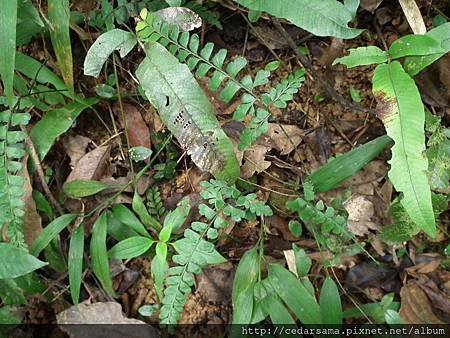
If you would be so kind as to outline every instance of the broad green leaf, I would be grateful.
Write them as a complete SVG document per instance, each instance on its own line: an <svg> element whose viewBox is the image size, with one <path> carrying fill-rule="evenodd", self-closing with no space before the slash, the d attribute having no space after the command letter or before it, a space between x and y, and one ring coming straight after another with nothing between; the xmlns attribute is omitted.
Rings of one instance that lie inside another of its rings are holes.
<svg viewBox="0 0 450 338"><path fill-rule="evenodd" d="M404 325L405 323L403 319L402 319L397 311L391 309L387 309L385 313L385 320L387 324L392 325Z"/></svg>
<svg viewBox="0 0 450 338"><path fill-rule="evenodd" d="M442 49L440 41L430 36L424 35L419 35L415 34L413 35L406 35L400 38L393 42L388 51L389 55L392 59L395 59L407 56L411 56L430 55L438 53L442 53L446 52Z"/></svg>
<svg viewBox="0 0 450 338"><path fill-rule="evenodd" d="M108 235L115 239L117 241L121 241L125 239L130 237L139 236L139 233L124 224L119 220L110 212L107 213L108 217Z"/></svg>
<svg viewBox="0 0 450 338"><path fill-rule="evenodd" d="M322 320L321 324L342 324L343 314L341 302L339 292L337 287L335 283L331 278L327 277L325 280L321 290L319 302L320 306L320 311Z"/></svg>
<svg viewBox="0 0 450 338"><path fill-rule="evenodd" d="M152 150L148 148L141 146L137 146L139 147L134 147L129 149L130 158L134 161L137 162L143 161L149 158L150 158L151 154L152 154Z"/></svg>
<svg viewBox="0 0 450 338"><path fill-rule="evenodd" d="M163 227L160 232L159 235L159 240L162 242L167 243L170 238L170 237L172 230L172 226L171 224L167 224L169 225Z"/></svg>
<svg viewBox="0 0 450 338"><path fill-rule="evenodd" d="M233 324L249 324L252 318L253 300L253 292L254 286L258 278L260 271L260 264L258 252L256 247L247 251L243 256L240 261L234 278L232 295L233 313Z"/></svg>
<svg viewBox="0 0 450 338"><path fill-rule="evenodd" d="M316 192L326 192L336 187L342 182L355 174L371 161L393 141L386 134L373 140L337 157L332 159L327 163L311 174L308 180L312 183Z"/></svg>
<svg viewBox="0 0 450 338"><path fill-rule="evenodd" d="M21 276L47 265L47 263L41 261L32 255L28 253L25 249L18 248L12 244L8 243L0 243L0 257L3 257L0 260L0 279L15 278Z"/></svg>
<svg viewBox="0 0 450 338"><path fill-rule="evenodd" d="M37 257L46 246L63 230L78 216L75 214L66 214L57 218L47 225L44 229L40 234L33 244L30 250L31 254Z"/></svg>
<svg viewBox="0 0 450 338"><path fill-rule="evenodd" d="M17 312L17 311L16 307L10 306L4 306L0 308L0 325L7 325L5 324L12 325L16 325L21 324L22 320Z"/></svg>
<svg viewBox="0 0 450 338"><path fill-rule="evenodd" d="M171 225L172 232L175 232L179 230L186 220L188 216L191 209L191 202L189 198L183 198L178 204L175 210L171 211L165 216L164 223L164 227Z"/></svg>
<svg viewBox="0 0 450 338"><path fill-rule="evenodd" d="M155 285L155 289L160 300L164 299L163 298L163 291L164 279L169 267L167 260L167 244L159 242L156 246L156 256L152 259L151 266L151 271L154 281Z"/></svg>
<svg viewBox="0 0 450 338"><path fill-rule="evenodd" d="M351 14L352 12L352 19L356 17L357 10L359 6L360 2L360 0L344 0L344 6L348 9Z"/></svg>
<svg viewBox="0 0 450 338"><path fill-rule="evenodd" d="M75 305L79 303L80 290L82 279L83 256L84 250L84 225L80 224L78 227L72 234L70 241L68 257L68 263L69 283L71 296L73 304Z"/></svg>
<svg viewBox="0 0 450 338"><path fill-rule="evenodd" d="M266 297L261 301L262 308L263 306L265 311L269 314L272 324L277 325L295 325L295 322L291 315L284 305L275 294L270 296Z"/></svg>
<svg viewBox="0 0 450 338"><path fill-rule="evenodd" d="M53 47L60 70L65 83L71 92L73 92L73 74L72 53L70 35L69 27L70 21L70 13L69 0L48 0L48 19L51 24L50 31L50 35Z"/></svg>
<svg viewBox="0 0 450 338"><path fill-rule="evenodd" d="M139 234L147 237L151 237L150 236L144 226L136 216L133 212L131 212L128 208L121 204L116 204L112 209L113 214L114 218L118 220L125 225Z"/></svg>
<svg viewBox="0 0 450 338"><path fill-rule="evenodd" d="M51 148L58 137L65 133L73 124L76 118L86 109L98 102L98 99L87 99L84 103L76 102L69 104L64 107L50 110L34 125L30 132L30 137L32 140L40 159L43 160L48 152Z"/></svg>
<svg viewBox="0 0 450 338"><path fill-rule="evenodd" d="M342 64L349 68L366 65L385 63L388 59L386 52L375 46L368 46L366 47L360 47L353 49L349 50L350 54L346 56L338 58L334 60L333 65L338 64Z"/></svg>
<svg viewBox="0 0 450 338"><path fill-rule="evenodd" d="M307 255L305 251L297 246L297 245L293 244L293 248L295 260L297 274L299 277L303 277L307 276L309 272L312 265L312 263L311 258Z"/></svg>
<svg viewBox="0 0 450 338"><path fill-rule="evenodd" d="M303 324L322 324L319 305L314 297L302 283L296 279L294 275L278 264L269 264L269 279L272 286L283 301L292 311Z"/></svg>
<svg viewBox="0 0 450 338"><path fill-rule="evenodd" d="M182 64L159 43L151 43L146 51L146 57L136 70L136 75L148 98L158 111L163 122L178 140L182 146L192 158L193 162L201 169L210 172L217 178L233 182L239 177L239 165L231 142L221 128L213 112L213 107L186 65Z"/></svg>
<svg viewBox="0 0 450 338"><path fill-rule="evenodd" d="M426 151L427 157L429 161L429 170L430 182L432 189L446 189L449 187L450 173L450 139L445 139L437 144L430 147Z"/></svg>
<svg viewBox="0 0 450 338"><path fill-rule="evenodd" d="M395 143L392 149L392 158L389 162L391 167L388 175L396 190L404 195L401 203L412 219L419 227L432 237L436 234L435 220L431 200L431 192L426 172L428 168L428 163L424 153L425 149L425 139L424 128L425 114L419 91L413 80L403 69L399 62L394 61L389 64L376 66L373 81L373 92L381 109L379 116L383 122L389 137L393 139Z"/></svg>
<svg viewBox="0 0 450 338"><path fill-rule="evenodd" d="M0 55L0 76L3 82L4 94L7 98L9 107L13 107L13 83L15 59L16 37L17 7L17 0L2 1L0 13L0 44L1 48Z"/></svg>
<svg viewBox="0 0 450 338"><path fill-rule="evenodd" d="M66 182L63 186L63 190L66 195L72 198L80 198L90 196L100 192L108 188L107 184L98 181L92 180L73 180L75 181Z"/></svg>
<svg viewBox="0 0 450 338"><path fill-rule="evenodd" d="M142 222L145 226L154 228L156 230L160 230L161 226L158 221L149 214L146 208L142 199L137 192L135 192L133 198L132 203L132 207L133 211L137 214Z"/></svg>
<svg viewBox="0 0 450 338"><path fill-rule="evenodd" d="M25 305L27 302L24 292L17 284L14 279L7 278L5 279L0 279L0 299L3 305Z"/></svg>
<svg viewBox="0 0 450 338"><path fill-rule="evenodd" d="M348 27L349 22L353 19L353 13L340 2L333 0L323 0L319 1L303 0L285 0L281 1L265 0L235 0L235 2L252 10L266 12L276 17L286 19L295 25L317 36L333 36L338 38L349 39L354 38L360 34L363 30Z"/></svg>
<svg viewBox="0 0 450 338"><path fill-rule="evenodd" d="M134 34L120 29L113 29L101 35L90 48L84 61L84 74L89 76L98 77L104 64L108 58L115 50L119 50L120 56L125 57L134 47L137 42Z"/></svg>
<svg viewBox="0 0 450 338"><path fill-rule="evenodd" d="M52 208L46 197L39 191L37 190L33 190L32 195L34 202L35 200L37 210L43 213L47 216L49 220L53 220L54 216L54 213Z"/></svg>
<svg viewBox="0 0 450 338"><path fill-rule="evenodd" d="M443 51L435 54L418 56L411 56L405 58L404 67L405 71L412 76L416 75L425 68L446 54L450 51L450 21L433 29L426 33L426 35L440 41L440 45Z"/></svg>
<svg viewBox="0 0 450 338"><path fill-rule="evenodd" d="M108 252L109 259L129 259L137 257L143 254L149 250L154 241L147 237L137 236L135 237L131 237L126 239L119 242L111 248Z"/></svg>
<svg viewBox="0 0 450 338"><path fill-rule="evenodd" d="M90 242L90 251L92 271L99 280L104 289L110 294L108 295L115 296L115 293L113 289L111 275L110 277L108 256L106 244L107 226L107 215L104 211L93 225L91 241Z"/></svg>

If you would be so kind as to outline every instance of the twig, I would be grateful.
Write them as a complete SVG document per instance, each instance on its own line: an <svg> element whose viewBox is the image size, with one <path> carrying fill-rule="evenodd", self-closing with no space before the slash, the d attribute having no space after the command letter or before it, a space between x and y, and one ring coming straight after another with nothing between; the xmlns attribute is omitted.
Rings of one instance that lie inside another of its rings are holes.
<svg viewBox="0 0 450 338"><path fill-rule="evenodd" d="M311 76L313 76L332 99L342 105L345 109L376 115L376 110L368 108L362 107L360 105L354 104L350 102L346 99L332 87L324 77L316 71L311 63L308 58L301 54L298 50L297 46L291 37L286 31L281 24L277 18L271 18L275 26L294 52L298 59L300 63L304 66Z"/></svg>
<svg viewBox="0 0 450 338"><path fill-rule="evenodd" d="M25 142L28 147L30 155L34 163L35 168L43 190L49 201L57 211L59 215L63 215L64 211L60 205L52 194L45 180L45 176L43 170L40 160L33 143L28 134L24 126L20 126L25 135Z"/></svg>

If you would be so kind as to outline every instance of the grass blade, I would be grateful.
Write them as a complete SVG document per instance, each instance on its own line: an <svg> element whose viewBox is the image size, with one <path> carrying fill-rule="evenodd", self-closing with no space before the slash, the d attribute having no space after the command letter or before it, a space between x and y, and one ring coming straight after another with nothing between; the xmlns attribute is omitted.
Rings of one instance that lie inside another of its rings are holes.
<svg viewBox="0 0 450 338"><path fill-rule="evenodd" d="M74 304L79 304L79 299L80 289L82 278L83 253L84 247L84 225L80 223L80 225L72 234L70 241L68 263L69 281L71 297Z"/></svg>
<svg viewBox="0 0 450 338"><path fill-rule="evenodd" d="M15 59L16 35L17 11L17 0L9 0L7 1L3 1L0 11L0 75L3 81L4 91L8 101L8 105L12 108L13 102L13 83Z"/></svg>
<svg viewBox="0 0 450 338"><path fill-rule="evenodd" d="M73 74L72 53L69 28L70 18L69 0L48 0L48 18L52 26L50 30L50 34L53 47L62 76L66 85L71 92L73 92Z"/></svg>

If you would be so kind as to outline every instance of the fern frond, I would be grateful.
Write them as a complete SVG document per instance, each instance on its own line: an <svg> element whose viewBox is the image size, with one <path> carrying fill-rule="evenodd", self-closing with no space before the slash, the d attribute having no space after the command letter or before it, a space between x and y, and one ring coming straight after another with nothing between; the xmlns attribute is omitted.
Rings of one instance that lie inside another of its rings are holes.
<svg viewBox="0 0 450 338"><path fill-rule="evenodd" d="M4 226L8 227L7 234L13 244L22 247L26 246L23 233L22 224L23 226L22 218L24 215L24 203L22 200L23 193L24 177L18 175L22 168L21 160L25 155L25 150L23 141L25 140L25 133L17 129L21 126L27 125L30 118L30 114L12 112L11 110L7 110L0 113L0 211L0 229Z"/></svg>
<svg viewBox="0 0 450 338"><path fill-rule="evenodd" d="M149 188L147 192L147 206L148 210L151 215L156 217L159 218L163 217L167 212L163 204L160 192L158 187L154 185L154 187Z"/></svg>
<svg viewBox="0 0 450 338"><path fill-rule="evenodd" d="M210 42L200 49L200 37L196 34L191 35L187 32L181 32L177 26L172 26L160 19L149 14L144 21L139 22L136 28L139 38L145 42L159 42L181 62L186 64L198 80L209 76L208 87L212 92L220 92L220 99L227 104L241 92L241 103L236 109L233 118L242 122L247 115L251 117L249 127L253 132L247 132L245 142L241 142L240 149L252 143L268 129L269 112L271 107L285 107L287 101L292 100L292 95L297 92L299 87L304 80L303 71L297 72L279 84L268 93L263 95L257 94L257 89L269 82L270 71L266 69L259 70L254 78L248 74L244 75L244 70L247 65L247 60L240 56L225 64L227 57L227 49L221 49L213 54L214 44ZM255 108L256 103L261 108Z"/></svg>

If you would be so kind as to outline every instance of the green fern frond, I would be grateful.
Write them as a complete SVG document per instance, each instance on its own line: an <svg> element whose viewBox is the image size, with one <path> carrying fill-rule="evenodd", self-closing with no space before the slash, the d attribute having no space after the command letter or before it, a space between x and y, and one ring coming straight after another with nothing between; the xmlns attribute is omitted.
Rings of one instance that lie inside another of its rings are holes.
<svg viewBox="0 0 450 338"><path fill-rule="evenodd" d="M183 237L172 244L178 255L173 255L173 262L177 265L170 268L165 281L166 285L160 313L161 324L176 324L194 284L194 275L198 275L207 265L224 263L226 259L217 252L213 243L218 237L219 231L229 225L228 221L223 217L227 216L237 223L244 219L253 221L258 216L272 216L272 210L261 201L257 200L256 194L242 195L235 185L228 185L225 181L212 180L208 182L201 182L202 189L201 196L209 203L199 205L199 213L206 218L207 222L193 222L190 228L185 230Z"/></svg>
<svg viewBox="0 0 450 338"><path fill-rule="evenodd" d="M21 161L25 155L25 149L23 141L25 140L25 133L19 130L19 127L27 125L31 115L24 113L18 113L7 110L0 113L0 211L0 229L4 226L8 227L7 234L12 243L22 247L26 246L24 239L22 226L23 224L22 219L24 215L24 203L22 200L23 193L24 177L17 174L22 170L22 165Z"/></svg>
<svg viewBox="0 0 450 338"><path fill-rule="evenodd" d="M293 98L293 94L297 92L304 79L304 74L302 70L296 72L280 83L268 93L260 95L256 91L269 82L270 70L266 69L259 70L254 77L248 74L244 75L244 69L247 65L247 60L243 57L238 57L226 64L227 56L227 49L221 49L213 54L214 44L210 42L200 49L200 37L196 34L191 35L187 32L181 32L177 26L172 26L149 13L145 20L138 23L136 30L140 39L145 42L159 42L181 62L186 64L197 79L202 79L209 75L208 88L214 92L220 92L220 99L227 104L241 92L241 103L236 109L233 118L239 121L243 121L247 115L251 117L248 128L252 131L247 131L241 139L240 149L243 149L254 142L260 136L266 132L268 128L269 111L271 107L286 107L286 103Z"/></svg>
<svg viewBox="0 0 450 338"><path fill-rule="evenodd" d="M147 192L147 206L148 210L151 215L156 217L159 218L163 217L167 212L163 204L160 192L158 187L154 185L154 187L149 188Z"/></svg>

